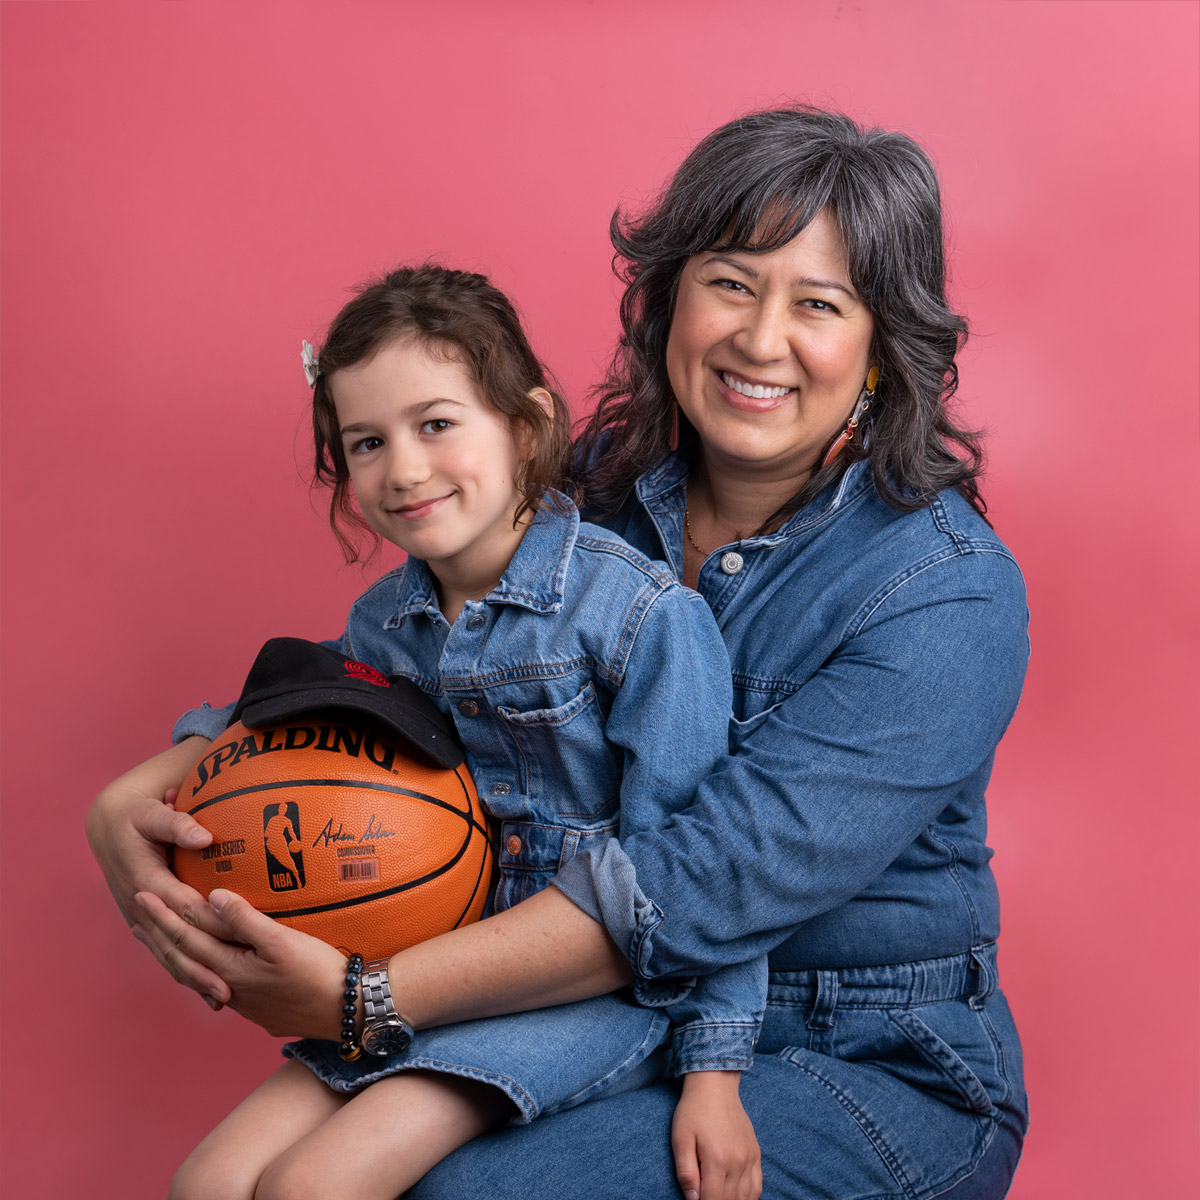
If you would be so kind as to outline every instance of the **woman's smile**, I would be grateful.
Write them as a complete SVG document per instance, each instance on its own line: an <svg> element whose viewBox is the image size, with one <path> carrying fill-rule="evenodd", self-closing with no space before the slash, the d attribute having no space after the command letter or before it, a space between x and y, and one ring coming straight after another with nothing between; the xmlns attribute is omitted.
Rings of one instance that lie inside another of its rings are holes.
<svg viewBox="0 0 1200 1200"><path fill-rule="evenodd" d="M754 381L729 371L717 371L717 378L724 391L726 401L734 407L746 412L765 412L779 406L796 388L769 384Z"/></svg>

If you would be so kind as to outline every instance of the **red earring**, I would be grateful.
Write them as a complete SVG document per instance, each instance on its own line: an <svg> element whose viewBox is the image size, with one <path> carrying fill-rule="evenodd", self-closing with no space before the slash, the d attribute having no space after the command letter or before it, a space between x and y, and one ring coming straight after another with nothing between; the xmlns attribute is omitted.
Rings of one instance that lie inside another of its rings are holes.
<svg viewBox="0 0 1200 1200"><path fill-rule="evenodd" d="M829 445L821 461L819 469L823 469L832 463L845 446L851 442L860 422L870 407L870 400L874 395L880 374L878 366L872 366L853 410L846 424Z"/></svg>

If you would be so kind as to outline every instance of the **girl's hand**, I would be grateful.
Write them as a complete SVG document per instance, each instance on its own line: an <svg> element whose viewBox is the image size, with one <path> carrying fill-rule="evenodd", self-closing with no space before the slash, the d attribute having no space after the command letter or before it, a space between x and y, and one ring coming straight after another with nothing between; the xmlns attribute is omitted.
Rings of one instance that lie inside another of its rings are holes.
<svg viewBox="0 0 1200 1200"><path fill-rule="evenodd" d="M141 911L133 899L139 891L153 891L190 923L221 937L224 927L200 893L180 882L170 870L168 855L171 844L197 849L211 843L212 835L189 816L175 811L172 803L178 786L209 743L204 738L191 738L122 775L100 793L86 816L89 844L105 876L106 882L124 917L138 935ZM218 1005L229 994L220 977L198 965L194 971L174 976Z"/></svg>
<svg viewBox="0 0 1200 1200"><path fill-rule="evenodd" d="M219 919L225 940L187 922L154 894L138 893L144 940L181 983L190 980L199 968L228 984L227 1005L274 1036L339 1038L346 956L324 942L283 925L258 912L243 898L222 888L211 892L208 902Z"/></svg>
<svg viewBox="0 0 1200 1200"><path fill-rule="evenodd" d="M752 1126L738 1095L740 1072L697 1072L684 1074L682 1093L672 1122L672 1144L678 1181L685 1200L758 1200L762 1192L761 1152Z"/></svg>

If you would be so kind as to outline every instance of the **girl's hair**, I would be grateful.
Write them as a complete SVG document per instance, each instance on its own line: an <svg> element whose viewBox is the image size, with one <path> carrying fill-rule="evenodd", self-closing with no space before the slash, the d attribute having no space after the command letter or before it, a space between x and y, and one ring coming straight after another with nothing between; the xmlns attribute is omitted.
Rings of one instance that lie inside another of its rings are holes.
<svg viewBox="0 0 1200 1200"><path fill-rule="evenodd" d="M515 484L522 497L515 517L534 512L548 488L562 488L570 461L569 419L566 406L547 370L533 352L511 302L482 275L429 264L412 267L400 267L361 287L335 318L319 351L319 371L313 391L312 417L315 454L314 482L332 487L329 521L349 563L361 557L355 534L370 534L377 550L380 541L354 506L334 401L328 381L333 372L363 362L397 339L412 338L432 354L463 364L490 407L506 417L514 437L523 439L527 447ZM528 394L536 388L545 389L553 399L552 415Z"/></svg>
<svg viewBox="0 0 1200 1200"><path fill-rule="evenodd" d="M615 271L627 286L620 307L623 332L606 376L598 388L599 404L580 437L577 459L590 504L608 514L625 504L638 477L659 460L668 447L674 398L664 361L680 275L689 256L705 251L766 252L786 245L826 208L835 219L845 246L851 282L875 319L872 359L881 369L866 439L856 439L764 523L765 532L805 505L856 460L867 456L879 494L893 507L908 512L924 506L941 488L956 487L982 515L986 510L977 485L983 459L977 434L956 424L947 406L959 383L955 357L967 335L967 321L948 307L941 204L936 172L924 151L907 136L878 129L862 129L843 115L804 106L750 114L713 131L692 150L658 200L637 219L615 212L610 225ZM696 435L680 412L681 433L694 450Z"/></svg>

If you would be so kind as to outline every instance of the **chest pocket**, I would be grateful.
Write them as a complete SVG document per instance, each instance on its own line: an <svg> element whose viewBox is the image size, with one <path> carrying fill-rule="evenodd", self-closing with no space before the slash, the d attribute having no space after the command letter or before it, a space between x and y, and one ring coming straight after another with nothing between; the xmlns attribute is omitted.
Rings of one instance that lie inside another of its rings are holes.
<svg viewBox="0 0 1200 1200"><path fill-rule="evenodd" d="M769 718L791 695L776 692L754 691L735 687L734 709L729 726L729 750L731 754L736 753L744 742L755 732L765 724Z"/></svg>
<svg viewBox="0 0 1200 1200"><path fill-rule="evenodd" d="M581 691L562 705L522 711L501 705L497 708L516 749L524 777L524 789L536 810L553 812L564 817L594 818L615 811L618 802L622 764L621 751L607 742L604 732L604 716L594 684L590 680Z"/></svg>

